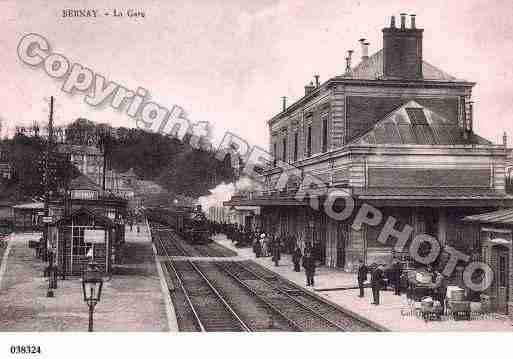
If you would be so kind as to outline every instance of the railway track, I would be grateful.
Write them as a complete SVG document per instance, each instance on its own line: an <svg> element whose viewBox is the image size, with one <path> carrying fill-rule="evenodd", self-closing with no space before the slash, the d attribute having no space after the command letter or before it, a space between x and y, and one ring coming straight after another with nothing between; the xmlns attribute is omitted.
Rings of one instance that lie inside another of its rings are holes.
<svg viewBox="0 0 513 359"><path fill-rule="evenodd" d="M341 330L348 331L377 331L377 328L366 323L328 301L323 299L284 279L278 276L273 272L251 261L235 262L239 267L277 288L289 294L295 301L319 314L324 318L337 325Z"/></svg>
<svg viewBox="0 0 513 359"><path fill-rule="evenodd" d="M292 295L282 288L274 286L263 278L248 270L237 262L228 262L226 263L217 263L218 266L222 268L232 277L239 281L245 287L270 306L294 326L297 330L304 331L344 331L345 329L316 311L296 300Z"/></svg>
<svg viewBox="0 0 513 359"><path fill-rule="evenodd" d="M227 257L234 256L237 254L229 249L227 249L214 242L208 244L196 245L185 243L173 237L182 237L176 231L162 224L154 222L150 222L152 236L170 237L166 242L169 254L173 256L189 256L193 257L197 256L216 257ZM159 252L158 255L164 255Z"/></svg>
<svg viewBox="0 0 513 359"><path fill-rule="evenodd" d="M168 274L173 276L180 290L180 295L174 297L176 303L179 296L184 302L179 304L187 315L176 319L185 319L186 323L179 323L180 330L191 327L190 323L191 319L197 331L215 331L228 332L251 331L251 330L238 315L228 303L222 295L212 284L201 270L193 262L188 260L176 262L170 259L163 264ZM166 246L160 237L158 237L158 242L163 253L168 256Z"/></svg>
<svg viewBox="0 0 513 359"><path fill-rule="evenodd" d="M273 272L251 261L214 261L206 263L194 262L187 259L173 261L169 256L196 256L196 250L193 254L188 246L182 243L171 230L161 227L155 233L157 253L169 259L163 263L167 273L172 277L176 287L181 289L170 294L175 304L180 330L189 331L247 331L270 330L301 331L376 331L374 327L370 326L325 300L282 278ZM216 252L203 247L198 252L204 256L216 256ZM270 327L265 325L265 321L271 321Z"/></svg>

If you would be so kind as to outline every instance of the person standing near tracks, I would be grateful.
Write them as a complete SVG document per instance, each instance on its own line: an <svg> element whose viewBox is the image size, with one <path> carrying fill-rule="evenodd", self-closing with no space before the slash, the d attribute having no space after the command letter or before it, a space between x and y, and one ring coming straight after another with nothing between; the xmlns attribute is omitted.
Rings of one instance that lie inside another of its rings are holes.
<svg viewBox="0 0 513 359"><path fill-rule="evenodd" d="M275 265L275 266L279 266L279 261L281 258L281 238L279 237L275 238L272 244L272 259Z"/></svg>
<svg viewBox="0 0 513 359"><path fill-rule="evenodd" d="M262 253L262 249L260 240L257 236L254 238L253 245L253 249L256 256L256 258L257 258L261 257ZM266 236L263 233L260 235L262 239L263 238Z"/></svg>
<svg viewBox="0 0 513 359"><path fill-rule="evenodd" d="M375 269L372 271L371 278L371 284L373 295L373 300L372 304L377 305L381 304L380 303L380 290L383 283L383 272L382 267L381 265L377 265Z"/></svg>
<svg viewBox="0 0 513 359"><path fill-rule="evenodd" d="M315 259L312 254L311 250L307 251L305 251L305 254L303 258L303 266L305 270L306 278L307 282L307 286L314 286L315 266L316 266Z"/></svg>
<svg viewBox="0 0 513 359"><path fill-rule="evenodd" d="M292 259L294 266L294 271L296 272L300 272L300 263L302 255L300 247L296 244L295 248L293 251L292 255Z"/></svg>
<svg viewBox="0 0 513 359"><path fill-rule="evenodd" d="M261 236L260 242L261 252L261 256L266 257L267 255L267 237L265 233L264 232Z"/></svg>
<svg viewBox="0 0 513 359"><path fill-rule="evenodd" d="M357 279L358 283L359 291L359 297L362 298L364 297L364 283L367 279L368 271L369 273L369 269L360 258L359 262Z"/></svg>
<svg viewBox="0 0 513 359"><path fill-rule="evenodd" d="M392 267L392 280L394 288L394 294L397 295L401 295L401 282L402 270L402 266L400 262L396 260L393 264Z"/></svg>

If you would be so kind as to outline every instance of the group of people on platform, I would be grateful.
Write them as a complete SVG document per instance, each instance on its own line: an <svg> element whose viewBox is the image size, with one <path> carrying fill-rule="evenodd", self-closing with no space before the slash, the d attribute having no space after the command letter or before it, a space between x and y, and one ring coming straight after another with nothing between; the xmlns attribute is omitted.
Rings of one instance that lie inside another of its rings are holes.
<svg viewBox="0 0 513 359"><path fill-rule="evenodd" d="M291 254L294 272L300 272L302 263L306 276L306 280L307 286L314 286L314 280L317 257L314 254L313 246L308 241L305 245L304 253L300 247L295 236L286 234L281 236L267 235L264 233L260 233L259 237L255 238L252 245L256 258L271 256L275 266L278 266L282 253Z"/></svg>
<svg viewBox="0 0 513 359"><path fill-rule="evenodd" d="M380 291L385 285L385 278L384 265L379 265L369 266L365 265L363 261L359 259L359 264L357 276L357 280L359 289L359 297L364 298L364 287L370 273L371 278L371 285L373 297L373 301L372 304L376 305L380 305ZM400 281L402 269L399 262L395 262L392 267L391 276L390 275L391 283L395 289L395 294L400 296Z"/></svg>
<svg viewBox="0 0 513 359"><path fill-rule="evenodd" d="M400 295L405 286L403 282L403 267L402 263L396 260L387 268L382 264L374 264L369 266L365 265L363 261L359 260L357 279L359 290L359 297L363 298L365 283L370 273L370 283L373 299L372 304L376 305L380 305L380 291L389 286L393 287L395 295ZM433 299L439 301L443 310L445 301L447 286L446 278L432 267L425 268L431 275L433 286Z"/></svg>
<svg viewBox="0 0 513 359"><path fill-rule="evenodd" d="M370 275L370 282L373 296L373 300L372 304L376 305L380 305L380 290L386 287L387 284L391 285L394 289L394 295L401 295L401 280L403 269L402 264L398 261L394 261L388 271L385 272L385 267L383 264L379 264L370 266L366 266L362 260L359 260L359 264L357 278L359 290L359 297L364 298L364 284L367 279L369 273ZM384 279L388 279L388 282Z"/></svg>
<svg viewBox="0 0 513 359"><path fill-rule="evenodd" d="M317 262L322 260L321 250L315 243L305 242L304 250L302 250L295 235L289 233L275 234L266 234L263 230L237 224L211 222L212 234L223 233L238 246L251 246L256 257L271 257L275 266L279 266L282 254L290 254L294 272L301 272L302 266L306 276L306 286L313 286ZM364 297L364 288L370 274L370 286L372 290L372 304L380 305L380 291L389 286L394 287L394 295L401 295L402 288L403 265L397 260L387 267L382 264L374 264L367 266L360 259L357 274L357 279L359 290L359 297ZM434 298L444 304L446 291L443 285L436 286ZM430 268L433 273L433 283L442 281L443 275Z"/></svg>

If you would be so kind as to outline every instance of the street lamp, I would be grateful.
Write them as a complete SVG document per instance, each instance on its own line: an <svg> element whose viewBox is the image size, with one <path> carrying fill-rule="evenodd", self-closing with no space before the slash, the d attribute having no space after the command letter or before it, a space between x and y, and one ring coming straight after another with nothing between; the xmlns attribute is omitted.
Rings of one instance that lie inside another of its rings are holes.
<svg viewBox="0 0 513 359"><path fill-rule="evenodd" d="M89 263L87 270L83 272L82 283L82 287L84 299L89 308L89 324L88 331L91 332L93 331L93 315L95 306L100 300L103 283L102 272L97 269L97 264L93 262L94 263Z"/></svg>
<svg viewBox="0 0 513 359"><path fill-rule="evenodd" d="M53 290L58 288L57 287L57 269L54 265L54 253L50 251L48 254L49 265L45 270L45 274L48 278L48 284L47 297L49 298L53 298L54 294Z"/></svg>

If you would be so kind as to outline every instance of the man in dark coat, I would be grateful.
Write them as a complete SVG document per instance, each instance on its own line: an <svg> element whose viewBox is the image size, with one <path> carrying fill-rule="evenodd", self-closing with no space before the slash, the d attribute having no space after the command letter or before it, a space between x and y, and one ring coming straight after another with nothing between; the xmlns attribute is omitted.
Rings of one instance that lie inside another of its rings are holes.
<svg viewBox="0 0 513 359"><path fill-rule="evenodd" d="M305 251L305 255L303 258L303 266L305 270L307 282L307 286L314 286L315 264L315 259L313 256L311 251Z"/></svg>
<svg viewBox="0 0 513 359"><path fill-rule="evenodd" d="M357 278L359 289L359 297L364 297L364 283L367 279L367 276L369 269L364 263L362 260L359 260L358 274Z"/></svg>
<svg viewBox="0 0 513 359"><path fill-rule="evenodd" d="M378 305L379 305L380 299L380 292L379 294L383 281L383 271L381 265L379 265L372 271L371 278L371 284L373 295L373 303L371 304Z"/></svg>
<svg viewBox="0 0 513 359"><path fill-rule="evenodd" d="M281 258L281 237L275 237L272 243L272 259L276 267L277 266L279 265L278 263Z"/></svg>
<svg viewBox="0 0 513 359"><path fill-rule="evenodd" d="M257 258L261 257L261 254L262 250L260 242L258 237L256 237L253 242L253 250Z"/></svg>
<svg viewBox="0 0 513 359"><path fill-rule="evenodd" d="M392 266L392 280L394 287L395 291L394 295L400 295L401 293L401 285L402 267L401 263L399 261L395 261Z"/></svg>
<svg viewBox="0 0 513 359"><path fill-rule="evenodd" d="M300 263L302 255L301 250L298 245L297 247L297 244L292 254L292 259L294 266L294 271L296 272L300 272Z"/></svg>

